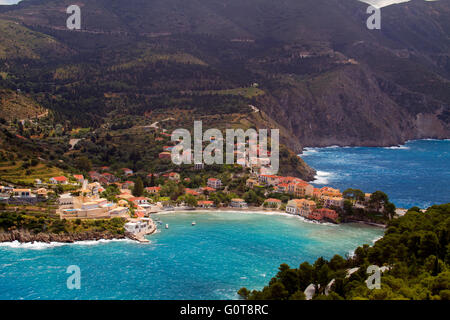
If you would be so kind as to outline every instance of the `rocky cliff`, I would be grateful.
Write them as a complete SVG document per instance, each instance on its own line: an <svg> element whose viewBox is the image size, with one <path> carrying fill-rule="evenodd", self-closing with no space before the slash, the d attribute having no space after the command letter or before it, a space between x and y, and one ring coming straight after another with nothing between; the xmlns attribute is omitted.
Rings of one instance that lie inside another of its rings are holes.
<svg viewBox="0 0 450 320"><path fill-rule="evenodd" d="M123 235L108 233L110 232L86 232L74 234L62 234L40 233L35 234L30 232L26 230L15 230L13 231L0 233L0 242L9 242L18 241L21 243L42 242L47 243L55 242L64 243L71 243L79 241L94 240L96 241L104 239L104 240L123 239L129 238L130 239L135 239L132 235L127 233Z"/></svg>

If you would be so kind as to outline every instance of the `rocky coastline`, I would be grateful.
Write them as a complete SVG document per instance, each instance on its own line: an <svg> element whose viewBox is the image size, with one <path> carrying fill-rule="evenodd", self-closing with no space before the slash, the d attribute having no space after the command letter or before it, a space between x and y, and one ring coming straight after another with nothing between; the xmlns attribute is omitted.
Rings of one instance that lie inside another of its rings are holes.
<svg viewBox="0 0 450 320"><path fill-rule="evenodd" d="M12 242L17 241L21 243L31 243L35 242L50 243L54 242L63 243L72 243L80 241L91 241L106 240L129 239L135 240L133 236L129 233L121 234L115 234L108 232L86 232L71 234L40 233L35 234L27 230L14 230L12 231L4 232L0 232L0 243L7 242Z"/></svg>

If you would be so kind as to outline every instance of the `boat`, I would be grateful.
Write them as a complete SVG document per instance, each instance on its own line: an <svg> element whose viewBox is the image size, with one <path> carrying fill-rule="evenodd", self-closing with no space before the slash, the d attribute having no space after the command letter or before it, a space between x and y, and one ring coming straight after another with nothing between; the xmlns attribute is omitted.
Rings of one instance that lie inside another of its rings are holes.
<svg viewBox="0 0 450 320"><path fill-rule="evenodd" d="M167 223L165 226L166 229L169 229L169 225Z"/></svg>
<svg viewBox="0 0 450 320"><path fill-rule="evenodd" d="M192 226L195 226L196 224L195 220L193 223L192 221Z"/></svg>

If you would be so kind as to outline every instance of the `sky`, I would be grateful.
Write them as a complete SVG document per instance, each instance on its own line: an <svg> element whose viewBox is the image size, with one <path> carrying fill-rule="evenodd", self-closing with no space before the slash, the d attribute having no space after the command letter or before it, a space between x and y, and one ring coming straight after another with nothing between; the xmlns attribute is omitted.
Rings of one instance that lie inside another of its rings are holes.
<svg viewBox="0 0 450 320"><path fill-rule="evenodd" d="M21 1L22 0L0 0L0 5L6 5L15 4Z"/></svg>

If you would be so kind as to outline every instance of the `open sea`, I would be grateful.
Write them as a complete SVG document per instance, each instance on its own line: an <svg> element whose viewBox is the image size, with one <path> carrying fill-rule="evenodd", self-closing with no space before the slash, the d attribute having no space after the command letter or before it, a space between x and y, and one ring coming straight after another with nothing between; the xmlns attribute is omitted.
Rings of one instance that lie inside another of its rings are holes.
<svg viewBox="0 0 450 320"><path fill-rule="evenodd" d="M339 188L343 191L348 188L356 188L370 193L380 190L388 194L391 200L397 207L408 208L415 206L426 208L434 204L450 203L450 140L417 140L408 142L404 145L384 148L360 147L343 147L307 148L301 156L308 164L318 171L316 178L313 184L317 187L322 187L326 185Z"/></svg>
<svg viewBox="0 0 450 320"><path fill-rule="evenodd" d="M163 223L158 233L147 237L151 244L140 244L129 241L90 241L77 244L28 244L8 243L0 244L0 299L192 299L196 300L211 299L238 299L236 291L243 287L260 290L275 275L280 264L285 263L297 268L304 261L314 262L320 256L330 259L336 253L345 256L362 244L371 244L384 233L384 229L357 224L335 225L322 225L304 221L297 217L280 214L269 214L226 212L191 213L170 213L157 215ZM67 268L72 265L79 266L81 273L81 289L67 289ZM163 227L169 223L169 230ZM196 220L196 226L190 225Z"/></svg>

